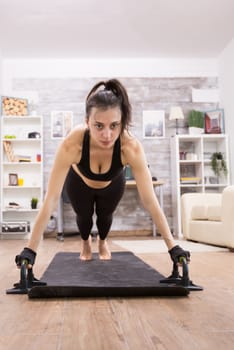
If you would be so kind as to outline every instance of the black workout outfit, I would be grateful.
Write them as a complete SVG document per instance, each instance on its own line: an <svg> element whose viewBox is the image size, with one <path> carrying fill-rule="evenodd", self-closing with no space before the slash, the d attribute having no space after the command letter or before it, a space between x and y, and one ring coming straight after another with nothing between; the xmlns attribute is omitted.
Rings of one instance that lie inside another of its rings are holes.
<svg viewBox="0 0 234 350"><path fill-rule="evenodd" d="M82 174L89 179L100 181L112 181L109 185L101 189L92 188L87 185L78 174L74 171L73 167L70 168L65 183L65 187L72 206L76 214L77 225L82 239L87 240L91 232L93 224L93 215L95 210L97 219L96 223L100 239L104 240L110 230L113 218L113 214L124 192L125 184L125 179L123 166L121 160L121 151L120 136L115 142L113 151L111 167L108 172L101 174L96 174L91 171L90 166L90 139L89 130L86 130L84 136L81 159L77 166Z"/></svg>

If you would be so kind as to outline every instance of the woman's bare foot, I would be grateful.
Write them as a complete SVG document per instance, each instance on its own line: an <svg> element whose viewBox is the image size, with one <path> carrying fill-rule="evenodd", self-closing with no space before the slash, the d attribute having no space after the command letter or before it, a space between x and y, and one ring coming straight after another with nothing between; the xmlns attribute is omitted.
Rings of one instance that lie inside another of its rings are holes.
<svg viewBox="0 0 234 350"><path fill-rule="evenodd" d="M88 240L82 240L81 238L81 246L80 259L84 261L87 261L92 260L92 256L91 243L92 240L91 235Z"/></svg>
<svg viewBox="0 0 234 350"><path fill-rule="evenodd" d="M107 241L106 239L104 240L98 239L98 243L99 255L100 260L111 260L111 253L108 247Z"/></svg>

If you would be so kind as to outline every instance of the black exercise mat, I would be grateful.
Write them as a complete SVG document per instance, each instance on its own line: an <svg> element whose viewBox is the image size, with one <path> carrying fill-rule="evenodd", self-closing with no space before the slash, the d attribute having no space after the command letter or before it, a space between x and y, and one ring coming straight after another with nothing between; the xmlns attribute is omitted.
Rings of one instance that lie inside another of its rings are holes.
<svg viewBox="0 0 234 350"><path fill-rule="evenodd" d="M111 296L115 297L158 296L186 296L190 292L182 286L162 284L159 281L165 277L145 263L131 252L116 252L112 253L112 260L104 261L99 259L97 253L93 254L93 259L90 261L81 261L79 257L79 253L61 252L56 254L41 278L42 282L47 282L47 286L36 286L31 288L28 294L29 298L71 297L106 297Z"/></svg>

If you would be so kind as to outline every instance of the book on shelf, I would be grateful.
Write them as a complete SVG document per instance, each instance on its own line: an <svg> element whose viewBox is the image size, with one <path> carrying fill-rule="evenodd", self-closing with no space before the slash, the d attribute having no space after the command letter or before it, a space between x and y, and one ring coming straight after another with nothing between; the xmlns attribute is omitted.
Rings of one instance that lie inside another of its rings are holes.
<svg viewBox="0 0 234 350"><path fill-rule="evenodd" d="M16 155L15 157L18 162L31 162L31 156L23 155Z"/></svg>
<svg viewBox="0 0 234 350"><path fill-rule="evenodd" d="M201 181L201 177L181 177L180 180L181 184L199 184Z"/></svg>

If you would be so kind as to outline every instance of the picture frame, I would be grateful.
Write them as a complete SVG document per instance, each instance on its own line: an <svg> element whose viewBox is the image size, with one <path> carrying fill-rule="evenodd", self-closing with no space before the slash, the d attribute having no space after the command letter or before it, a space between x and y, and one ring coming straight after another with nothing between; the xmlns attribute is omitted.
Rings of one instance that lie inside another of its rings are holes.
<svg viewBox="0 0 234 350"><path fill-rule="evenodd" d="M206 111L204 112L205 126L205 133L208 134L220 134L224 133L224 110L222 109L218 109L214 110Z"/></svg>
<svg viewBox="0 0 234 350"><path fill-rule="evenodd" d="M28 99L24 98L13 97L9 96L2 96L1 99L1 114L5 116L27 116L28 114Z"/></svg>
<svg viewBox="0 0 234 350"><path fill-rule="evenodd" d="M71 111L66 111L60 110L62 111L52 111L51 114L51 138L54 139L60 139L66 137L67 134L71 131L73 124L73 112Z"/></svg>
<svg viewBox="0 0 234 350"><path fill-rule="evenodd" d="M143 111L143 138L148 139L160 138L164 138L165 136L165 111L163 110L149 110L147 111Z"/></svg>
<svg viewBox="0 0 234 350"><path fill-rule="evenodd" d="M14 173L10 173L9 176L9 186L18 186L18 174Z"/></svg>

